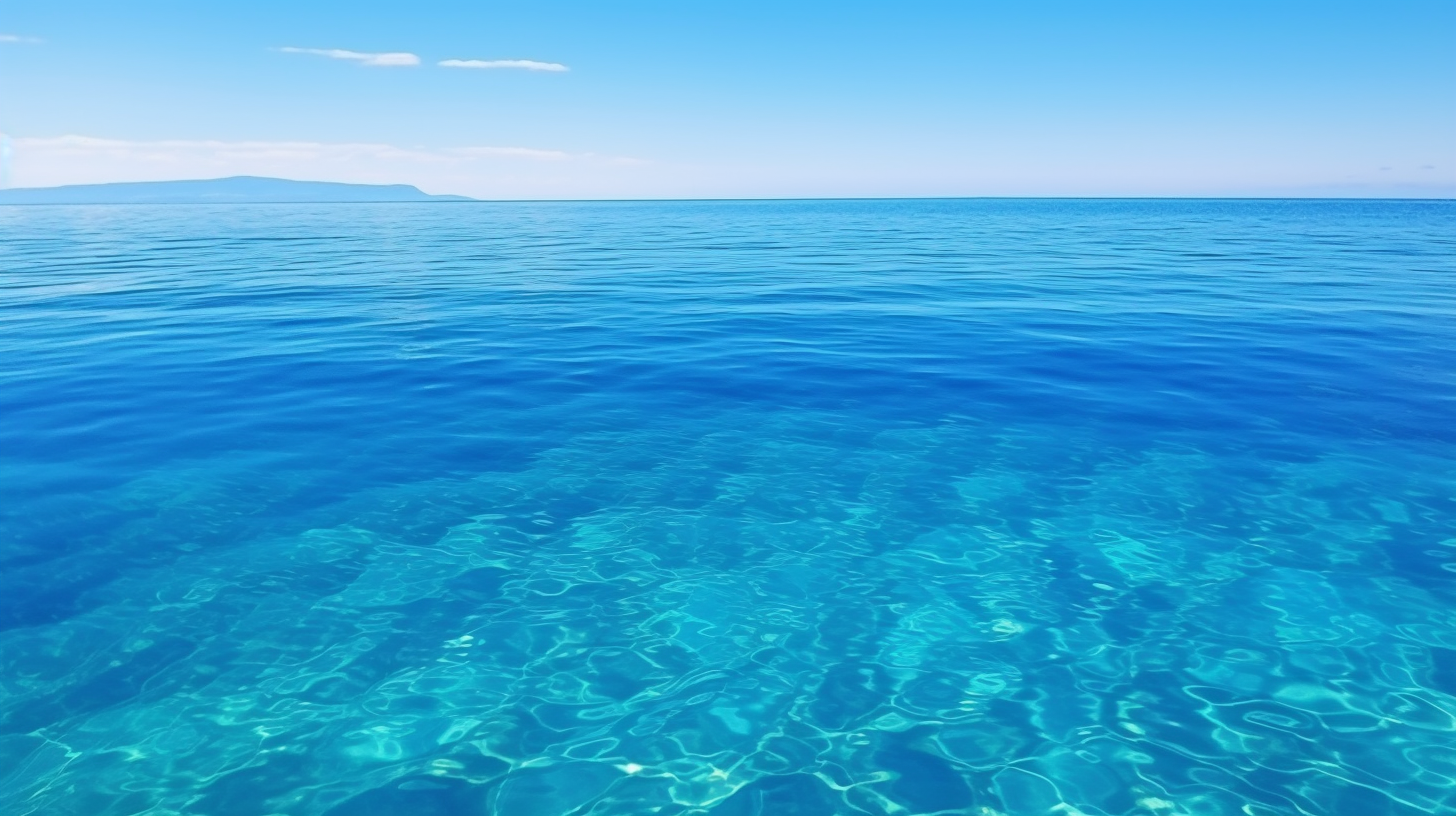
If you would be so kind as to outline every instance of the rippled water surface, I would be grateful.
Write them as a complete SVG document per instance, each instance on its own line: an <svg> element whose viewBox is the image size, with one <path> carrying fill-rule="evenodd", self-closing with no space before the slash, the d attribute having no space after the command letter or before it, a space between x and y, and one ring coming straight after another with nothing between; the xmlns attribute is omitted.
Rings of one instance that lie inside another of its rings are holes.
<svg viewBox="0 0 1456 816"><path fill-rule="evenodd" d="M685 814L1399 815L1456 811L1456 203L1428 202L878 201L850 202L0 208L0 478L0 813L22 815L372 816Z"/></svg>

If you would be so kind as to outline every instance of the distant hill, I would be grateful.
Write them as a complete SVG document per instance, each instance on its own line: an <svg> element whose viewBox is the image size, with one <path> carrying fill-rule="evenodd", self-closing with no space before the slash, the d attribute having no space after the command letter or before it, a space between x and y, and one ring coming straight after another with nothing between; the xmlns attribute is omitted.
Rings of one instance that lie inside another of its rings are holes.
<svg viewBox="0 0 1456 816"><path fill-rule="evenodd" d="M468 201L473 200L460 196L427 194L410 185L373 185L303 181L246 176L218 179L117 183L0 190L0 204L94 204L269 203L330 203Z"/></svg>

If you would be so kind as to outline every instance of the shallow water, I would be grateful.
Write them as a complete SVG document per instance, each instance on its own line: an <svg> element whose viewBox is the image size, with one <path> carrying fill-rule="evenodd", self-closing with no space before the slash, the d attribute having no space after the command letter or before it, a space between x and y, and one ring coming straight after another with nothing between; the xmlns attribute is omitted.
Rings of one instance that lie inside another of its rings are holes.
<svg viewBox="0 0 1456 816"><path fill-rule="evenodd" d="M1124 814L1413 816L1456 809L1456 204L1448 202L880 201L848 202L0 208L0 478L0 813L424 816L451 814Z"/></svg>

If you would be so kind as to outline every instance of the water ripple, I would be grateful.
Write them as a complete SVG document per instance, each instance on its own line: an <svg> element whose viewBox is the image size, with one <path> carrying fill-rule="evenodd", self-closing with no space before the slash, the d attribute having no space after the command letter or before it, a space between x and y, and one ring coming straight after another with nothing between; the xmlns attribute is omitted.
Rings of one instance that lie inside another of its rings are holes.
<svg viewBox="0 0 1456 816"><path fill-rule="evenodd" d="M555 204L0 208L0 474L0 801L6 813L370 816L468 814L1153 814L1157 816L1456 813L1456 410L1456 218L1451 202L870 201Z"/></svg>

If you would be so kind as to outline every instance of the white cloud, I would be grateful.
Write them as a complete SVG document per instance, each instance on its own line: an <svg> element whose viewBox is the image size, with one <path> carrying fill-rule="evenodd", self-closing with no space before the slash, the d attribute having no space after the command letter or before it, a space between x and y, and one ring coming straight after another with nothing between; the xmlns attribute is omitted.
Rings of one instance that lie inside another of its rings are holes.
<svg viewBox="0 0 1456 816"><path fill-rule="evenodd" d="M514 157L554 161L572 159L573 155L562 151L517 147L503 147L482 146L449 149L449 154L467 157Z"/></svg>
<svg viewBox="0 0 1456 816"><path fill-rule="evenodd" d="M39 43L42 41L38 38L9 34L0 34L0 43Z"/></svg>
<svg viewBox="0 0 1456 816"><path fill-rule="evenodd" d="M359 62L363 65L389 67L418 66L421 60L417 55L406 52L392 52L374 53L358 52L341 49L327 49L283 47L276 50L286 53L316 55L335 59Z"/></svg>
<svg viewBox="0 0 1456 816"><path fill-rule="evenodd" d="M234 161L271 160L345 161L361 158L422 161L443 160L449 158L427 150L411 150L380 143L330 143L299 141L254 141L176 140L134 141L68 135L48 138L15 138L16 151L31 150L41 154L79 158L98 157L145 163L175 163L201 160L220 164Z"/></svg>
<svg viewBox="0 0 1456 816"><path fill-rule="evenodd" d="M433 163L459 163L478 159L507 158L549 161L595 158L594 154L573 154L564 151L510 146L470 146L450 148L403 148L384 143L358 143L287 141L160 140L152 141L132 141L68 135L48 138L18 138L14 140L16 148L40 151L53 155L84 156L99 156L143 162L169 162L185 158L217 160L297 159L315 161L347 161L364 158Z"/></svg>
<svg viewBox="0 0 1456 816"><path fill-rule="evenodd" d="M488 60L474 60L446 59L438 64L443 67L478 69L519 69L535 71L558 72L565 72L570 69L564 64L520 59Z"/></svg>

